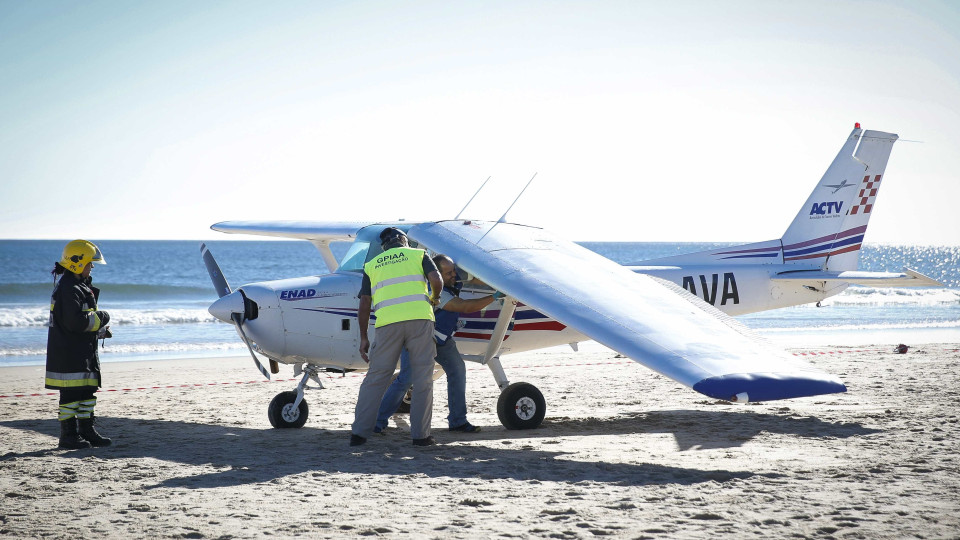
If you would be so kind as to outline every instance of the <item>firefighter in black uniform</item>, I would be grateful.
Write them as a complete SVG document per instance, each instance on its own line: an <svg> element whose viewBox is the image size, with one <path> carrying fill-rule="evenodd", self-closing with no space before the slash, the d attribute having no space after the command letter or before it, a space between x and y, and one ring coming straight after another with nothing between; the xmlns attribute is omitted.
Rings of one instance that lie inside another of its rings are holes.
<svg viewBox="0 0 960 540"><path fill-rule="evenodd" d="M95 430L93 424L96 399L95 393L101 384L97 340L110 336L108 324L110 319L108 312L96 310L100 290L92 286L90 275L93 263L107 264L97 246L87 240L73 240L64 247L61 260L56 264L52 273L61 278L56 283L51 300L47 348L45 388L60 390L59 410L60 432L59 448L72 449L107 446L111 444L111 439L103 437Z"/></svg>

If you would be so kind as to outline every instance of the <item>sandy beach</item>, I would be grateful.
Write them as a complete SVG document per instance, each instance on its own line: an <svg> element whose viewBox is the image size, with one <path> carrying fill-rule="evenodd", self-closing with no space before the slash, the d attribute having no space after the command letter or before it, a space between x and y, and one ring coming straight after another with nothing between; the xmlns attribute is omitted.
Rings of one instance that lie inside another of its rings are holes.
<svg viewBox="0 0 960 540"><path fill-rule="evenodd" d="M273 396L296 385L287 366L272 383L259 380L249 358L106 363L98 410L101 432L115 439L113 447L72 451L57 450L56 393L42 389L42 366L0 368L0 538L257 538L261 537L580 538L606 536L630 538L787 537L810 538L957 538L960 534L960 354L957 343L914 345L906 355L897 355L889 345L790 349L847 382L846 394L738 406L710 400L597 345L577 353L561 349L504 357L510 380L534 383L547 398L547 417L539 430L505 431L496 417L497 388L485 367L468 364L469 419L484 430L474 435L447 432L444 380L437 382L433 425L438 447L412 447L405 417L395 416L387 433L356 449L348 446L349 428L361 374L324 378L326 389L307 392L311 416L302 430L271 429L265 410Z"/></svg>

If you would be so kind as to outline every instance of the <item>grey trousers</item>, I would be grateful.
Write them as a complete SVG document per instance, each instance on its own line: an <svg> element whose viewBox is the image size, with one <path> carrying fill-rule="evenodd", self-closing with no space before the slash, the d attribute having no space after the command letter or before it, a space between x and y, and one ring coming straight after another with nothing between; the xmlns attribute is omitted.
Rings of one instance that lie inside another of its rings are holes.
<svg viewBox="0 0 960 540"><path fill-rule="evenodd" d="M410 417L411 435L414 440L429 437L432 417L434 359L436 355L436 347L433 335L434 321L423 319L392 323L376 329L369 356L369 368L360 387L355 412L355 417L351 433L368 439L372 434L381 400L394 375L401 352L404 347L410 352L411 381L413 385Z"/></svg>

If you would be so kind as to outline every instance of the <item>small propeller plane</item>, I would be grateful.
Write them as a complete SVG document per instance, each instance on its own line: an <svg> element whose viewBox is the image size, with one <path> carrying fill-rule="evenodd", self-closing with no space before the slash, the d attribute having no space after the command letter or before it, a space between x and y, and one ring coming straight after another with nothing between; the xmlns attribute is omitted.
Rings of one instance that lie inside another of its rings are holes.
<svg viewBox="0 0 960 540"><path fill-rule="evenodd" d="M496 412L507 429L531 429L541 424L547 407L542 394L532 383L509 382L499 357L540 348L594 340L659 373L712 398L741 403L802 397L847 391L841 380L772 345L729 316L816 302L837 294L852 284L880 287L943 285L908 268L900 273L857 271L859 252L896 134L863 130L858 123L786 232L778 239L652 260L623 266L539 228L505 222L459 219L417 223L268 222L234 221L217 223L210 228L223 232L309 240L319 251L330 273L249 284L232 290L206 245L201 245L202 257L220 298L208 308L215 318L234 325L264 377L271 377L257 355L268 358L271 373L279 373L279 363L290 364L301 379L296 389L278 394L269 405L268 418L275 428L303 427L309 413L303 392L311 380L322 388L318 373L360 371L367 369L359 353L358 298L364 264L382 253L377 237L384 227L404 229L414 246L451 256L462 271L491 287L465 288L461 296L468 298L498 290L505 294L502 304L462 317L456 339L465 359L488 366L500 390ZM330 247L331 242L353 242L338 261Z"/></svg>

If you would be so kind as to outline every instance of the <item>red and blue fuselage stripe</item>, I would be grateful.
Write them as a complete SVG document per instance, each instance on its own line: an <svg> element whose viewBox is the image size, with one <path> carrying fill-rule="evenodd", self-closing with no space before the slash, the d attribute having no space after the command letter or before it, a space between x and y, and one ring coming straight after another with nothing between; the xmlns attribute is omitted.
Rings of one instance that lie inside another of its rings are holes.
<svg viewBox="0 0 960 540"><path fill-rule="evenodd" d="M500 312L499 310L489 310L483 313L477 312L461 315L465 325L454 335L459 337L488 339L494 328ZM523 309L515 312L514 321L510 326L513 331L537 330L552 331L560 331L567 327L543 314L531 309ZM351 308L325 308L296 308L295 309L346 317L357 318L359 310ZM376 319L371 313L371 321Z"/></svg>
<svg viewBox="0 0 960 540"><path fill-rule="evenodd" d="M784 261L798 260L822 257L859 250L867 227L865 225L846 230L839 233L801 242L783 246L773 245L766 247L718 252L717 255L727 255L722 259L769 258L779 256L782 250Z"/></svg>

